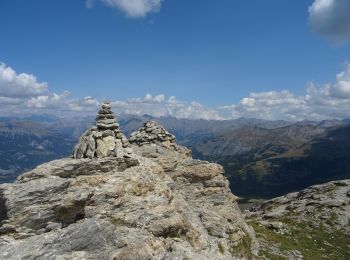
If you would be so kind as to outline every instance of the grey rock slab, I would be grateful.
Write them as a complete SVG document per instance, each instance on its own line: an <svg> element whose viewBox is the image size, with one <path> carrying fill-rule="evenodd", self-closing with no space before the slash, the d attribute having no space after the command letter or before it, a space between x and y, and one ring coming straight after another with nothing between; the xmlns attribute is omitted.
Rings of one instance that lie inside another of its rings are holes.
<svg viewBox="0 0 350 260"><path fill-rule="evenodd" d="M99 158L107 157L109 149L109 148L106 143L102 140L101 139L97 139L96 156Z"/></svg>
<svg viewBox="0 0 350 260"><path fill-rule="evenodd" d="M96 155L103 158L83 159L69 158L50 162L20 176L15 184L0 185L0 208L3 212L0 216L0 259L195 259L242 259L242 254L233 250L239 245L243 245L248 252L257 255L255 234L245 221L238 208L235 196L230 192L227 179L223 175L223 169L219 165L192 159L190 150L175 144L174 139L165 134L159 137L151 132L157 139L141 134L137 141L124 148L129 143L121 132L120 137L109 135L104 137L101 130L101 137L96 139ZM145 126L156 132L161 128L149 121ZM101 113L110 114L108 105L102 108ZM86 136L95 136L94 131L87 132ZM108 142L112 142L115 146L112 152ZM249 245L242 243L249 238ZM163 137L171 139L159 141ZM161 143L169 140L166 146ZM110 151L114 155L107 156Z"/></svg>
<svg viewBox="0 0 350 260"><path fill-rule="evenodd" d="M81 222L71 225L65 229L40 235L26 239L12 242L6 245L0 245L0 259L60 259L60 256L70 259L75 256L80 255L84 257L81 259L112 259L115 251L122 244L118 245L118 237L115 231L115 227L109 222L96 219L87 219Z"/></svg>

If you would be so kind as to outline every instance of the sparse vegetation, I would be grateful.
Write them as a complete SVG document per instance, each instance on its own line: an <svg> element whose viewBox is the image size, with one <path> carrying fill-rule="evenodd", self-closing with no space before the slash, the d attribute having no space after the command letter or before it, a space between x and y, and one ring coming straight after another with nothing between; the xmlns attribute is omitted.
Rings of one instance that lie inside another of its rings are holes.
<svg viewBox="0 0 350 260"><path fill-rule="evenodd" d="M249 223L255 230L258 238L265 240L267 244L271 244L282 250L280 251L286 253L296 250L300 252L305 259L350 259L350 252L349 248L350 240L350 236L338 230L328 231L321 222L318 228L312 228L311 223L305 222L295 222L290 219L280 220L287 226L291 233L287 235L282 235L264 226L260 225L257 221L253 220L249 221ZM269 254L268 248L263 248L260 253L262 257L264 256L270 259L285 259L281 256Z"/></svg>
<svg viewBox="0 0 350 260"><path fill-rule="evenodd" d="M260 251L260 256L265 259L274 260L287 260L287 257L282 256L275 254L272 253L268 250L266 249L264 249Z"/></svg>
<svg viewBox="0 0 350 260"><path fill-rule="evenodd" d="M326 221L325 219L325 223L331 227L335 225L337 223L338 217L337 213L333 212L332 213L331 211L330 216Z"/></svg>
<svg viewBox="0 0 350 260"><path fill-rule="evenodd" d="M127 223L123 220L124 219L111 217L109 218L111 223L116 226L131 226L127 224L129 223Z"/></svg>
<svg viewBox="0 0 350 260"><path fill-rule="evenodd" d="M225 252L225 250L222 244L220 242L218 245L218 250L219 248L220 253L224 254Z"/></svg>
<svg viewBox="0 0 350 260"><path fill-rule="evenodd" d="M238 255L247 259L252 259L253 257L251 249L252 243L250 236L246 235L245 235L238 244L238 245L235 246L230 248L229 250L232 256L236 256Z"/></svg>
<svg viewBox="0 0 350 260"><path fill-rule="evenodd" d="M208 235L212 236L213 234L213 232L212 227L208 227L207 229Z"/></svg>

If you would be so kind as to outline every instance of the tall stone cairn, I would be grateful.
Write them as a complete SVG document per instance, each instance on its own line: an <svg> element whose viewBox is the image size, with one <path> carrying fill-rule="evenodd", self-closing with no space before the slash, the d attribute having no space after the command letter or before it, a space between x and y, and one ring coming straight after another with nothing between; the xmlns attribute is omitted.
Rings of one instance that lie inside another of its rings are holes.
<svg viewBox="0 0 350 260"><path fill-rule="evenodd" d="M75 147L73 151L73 158L77 159L88 158L100 158L112 156L119 158L131 158L132 150L129 146L129 142L125 135L121 131L115 117L113 113L109 102L104 102L101 107L96 117L96 121L94 126L85 132L80 138L79 143Z"/></svg>
<svg viewBox="0 0 350 260"><path fill-rule="evenodd" d="M170 147L175 144L176 138L175 136L170 133L163 127L158 123L154 121L151 120L144 123L144 126L137 131L133 132L129 138L129 142L140 146L154 143L155 144L159 144L166 147Z"/></svg>

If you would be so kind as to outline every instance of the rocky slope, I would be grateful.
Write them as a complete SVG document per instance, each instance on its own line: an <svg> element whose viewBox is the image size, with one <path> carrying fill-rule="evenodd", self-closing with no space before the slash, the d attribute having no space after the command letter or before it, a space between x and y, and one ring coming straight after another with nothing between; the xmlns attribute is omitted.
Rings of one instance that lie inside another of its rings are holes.
<svg viewBox="0 0 350 260"><path fill-rule="evenodd" d="M261 246L260 257L274 259L350 259L350 180L344 180L331 182L325 184L312 186L302 191L288 194L268 201L246 213L249 223L254 227Z"/></svg>
<svg viewBox="0 0 350 260"><path fill-rule="evenodd" d="M143 142L144 138L155 129L144 131L149 126L145 123L145 128L140 130L130 142L132 153L127 155L138 163L128 164L119 158L115 154L99 157L77 159L69 158L53 161L42 165L20 176L14 184L0 184L0 259L229 259L252 258L258 249L253 230L246 223L237 206L236 197L230 192L227 179L223 175L223 168L216 164L192 159L190 150L176 144L163 133L157 133L158 138Z"/></svg>

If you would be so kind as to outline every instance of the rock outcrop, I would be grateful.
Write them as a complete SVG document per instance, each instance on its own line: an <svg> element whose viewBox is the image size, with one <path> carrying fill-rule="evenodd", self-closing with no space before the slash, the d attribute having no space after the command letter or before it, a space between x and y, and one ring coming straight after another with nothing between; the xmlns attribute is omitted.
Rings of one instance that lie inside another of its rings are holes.
<svg viewBox="0 0 350 260"><path fill-rule="evenodd" d="M350 259L350 180L341 180L312 186L299 192L290 193L286 195L265 202L260 206L254 207L246 213L249 223L253 225L257 233L261 247L261 256L267 258L308 259Z"/></svg>
<svg viewBox="0 0 350 260"><path fill-rule="evenodd" d="M236 197L230 192L227 179L222 175L223 169L220 165L192 159L188 149L175 144L172 135L168 134L156 141L139 142L131 138L132 157L138 162L134 164L127 164L116 155L112 153L108 156L86 156L86 151L75 157L93 157L81 159L67 158L46 163L19 177L15 183L0 185L0 259L164 259L231 259L252 258L258 252L253 230L246 223L237 206ZM105 142L103 132L109 130L114 132L117 139L116 126L110 113L102 114L109 117L100 117L112 121L97 121L96 126L87 136ZM163 145L164 141L169 141L172 145ZM109 106L102 108L109 112Z"/></svg>
<svg viewBox="0 0 350 260"><path fill-rule="evenodd" d="M75 147L73 151L73 158L77 159L86 158L95 158L93 157L101 158L109 156L114 156L118 158L130 158L132 153L132 149L128 148L129 144L128 140L125 135L121 131L114 115L108 102L104 102L96 117L96 122L94 126L90 129L85 132L81 137L78 144Z"/></svg>

